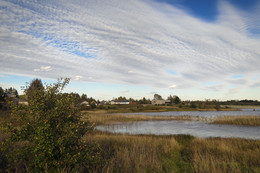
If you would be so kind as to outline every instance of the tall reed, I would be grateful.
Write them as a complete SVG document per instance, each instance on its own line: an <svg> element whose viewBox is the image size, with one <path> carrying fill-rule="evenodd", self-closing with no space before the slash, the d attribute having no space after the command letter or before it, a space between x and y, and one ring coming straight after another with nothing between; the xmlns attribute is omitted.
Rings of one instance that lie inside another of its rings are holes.
<svg viewBox="0 0 260 173"><path fill-rule="evenodd" d="M238 125L255 126L260 126L260 116L224 116L222 117L218 117L214 120L213 121L212 123L217 124L227 124Z"/></svg>
<svg viewBox="0 0 260 173"><path fill-rule="evenodd" d="M163 136L165 137L151 136L139 136L121 135L117 135L102 133L95 133L97 134L92 134L91 138L86 138L92 140L90 141L98 143L103 150L103 158L105 162L102 166L99 171L104 172L163 172L164 167L161 161L163 155L166 155L174 148L178 147L178 143L176 141L173 137L169 137Z"/></svg>
<svg viewBox="0 0 260 173"><path fill-rule="evenodd" d="M193 157L192 161L194 170L194 172L260 172L260 140L231 139L216 138L208 139L200 139L196 138L193 142L192 147Z"/></svg>
<svg viewBox="0 0 260 173"><path fill-rule="evenodd" d="M260 172L260 140L233 139L231 138L227 139L219 138L199 139L188 135L166 136L155 136L139 135L135 136L103 133L99 132L95 132L94 134L90 134L92 138L86 138L99 144L103 151L102 155L104 162L97 170L97 172Z"/></svg>

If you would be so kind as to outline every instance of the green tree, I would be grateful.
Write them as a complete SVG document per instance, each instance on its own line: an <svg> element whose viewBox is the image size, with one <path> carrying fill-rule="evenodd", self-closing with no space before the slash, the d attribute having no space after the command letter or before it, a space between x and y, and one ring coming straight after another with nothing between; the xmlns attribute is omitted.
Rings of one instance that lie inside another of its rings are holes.
<svg viewBox="0 0 260 173"><path fill-rule="evenodd" d="M132 98L127 99L130 101L136 101Z"/></svg>
<svg viewBox="0 0 260 173"><path fill-rule="evenodd" d="M173 103L177 104L181 103L181 99L177 96L176 95L173 101Z"/></svg>
<svg viewBox="0 0 260 173"><path fill-rule="evenodd" d="M190 106L192 108L197 108L197 106L195 102L192 102Z"/></svg>
<svg viewBox="0 0 260 173"><path fill-rule="evenodd" d="M58 82L52 85L47 85L40 90L34 90L33 95L28 101L29 106L12 105L12 115L16 117L23 124L18 128L13 125L9 126L10 135L6 143L6 150L9 162L9 168L12 168L12 165L17 165L23 163L23 166L31 172L55 172L60 171L65 168L68 172L88 172L94 169L95 165L99 163L99 156L100 150L98 146L93 144L89 144L83 141L82 138L85 134L93 130L93 124L88 121L82 121L80 112L74 107L75 97L70 94L63 94L62 92L65 86L69 83L69 79L58 80ZM25 94L31 93L28 86L25 90Z"/></svg>
<svg viewBox="0 0 260 173"><path fill-rule="evenodd" d="M181 103L181 100L178 96L174 95L175 96L170 95L168 98L169 101L170 99L172 105L173 104L177 104Z"/></svg>
<svg viewBox="0 0 260 173"><path fill-rule="evenodd" d="M97 102L93 101L90 103L91 108L94 109L97 107L96 103Z"/></svg>
<svg viewBox="0 0 260 173"><path fill-rule="evenodd" d="M96 100L94 98L90 97L91 98L87 98L87 100L89 103L96 102Z"/></svg>
<svg viewBox="0 0 260 173"><path fill-rule="evenodd" d="M31 98L32 100L35 95L36 97L38 92L43 92L44 88L44 87L41 80L37 78L33 80L32 80L29 86L27 86L26 91L27 98L30 100Z"/></svg>
<svg viewBox="0 0 260 173"><path fill-rule="evenodd" d="M80 102L87 101L87 95L86 94L82 94L80 100L82 101Z"/></svg>
<svg viewBox="0 0 260 173"><path fill-rule="evenodd" d="M79 94L77 93L69 93L74 97L75 101L74 99L75 104L79 104L81 102L81 98Z"/></svg>
<svg viewBox="0 0 260 173"><path fill-rule="evenodd" d="M157 94L154 94L154 100L163 100L161 95Z"/></svg>
<svg viewBox="0 0 260 173"><path fill-rule="evenodd" d="M126 97L123 97L121 96L117 98L116 97L115 101L126 101L127 100Z"/></svg>
<svg viewBox="0 0 260 173"><path fill-rule="evenodd" d="M0 100L2 100L3 99L4 91L2 87L0 87Z"/></svg>
<svg viewBox="0 0 260 173"><path fill-rule="evenodd" d="M7 89L5 89L5 93L8 94L12 97L18 98L19 96L19 95L16 89L11 87Z"/></svg>
<svg viewBox="0 0 260 173"><path fill-rule="evenodd" d="M144 96L142 100L141 98L138 102L140 103L138 104L151 104L151 102L148 98L148 101Z"/></svg>

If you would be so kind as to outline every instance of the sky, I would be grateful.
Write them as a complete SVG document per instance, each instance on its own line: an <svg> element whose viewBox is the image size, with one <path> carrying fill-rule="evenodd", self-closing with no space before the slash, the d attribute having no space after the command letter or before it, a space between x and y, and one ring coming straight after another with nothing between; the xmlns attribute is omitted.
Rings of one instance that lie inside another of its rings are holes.
<svg viewBox="0 0 260 173"><path fill-rule="evenodd" d="M84 93L91 97L102 100L109 100L121 96L137 99L144 97L152 99L155 93L159 94L165 99L170 95L177 95L183 100L194 100L215 99L220 100L247 99L260 100L260 1L256 0L138 0L125 1L120 0L0 0L0 84L1 88L14 87L22 94L21 87L35 78L40 78L45 83L54 83L59 78L70 77L71 81L65 91L70 92Z"/></svg>

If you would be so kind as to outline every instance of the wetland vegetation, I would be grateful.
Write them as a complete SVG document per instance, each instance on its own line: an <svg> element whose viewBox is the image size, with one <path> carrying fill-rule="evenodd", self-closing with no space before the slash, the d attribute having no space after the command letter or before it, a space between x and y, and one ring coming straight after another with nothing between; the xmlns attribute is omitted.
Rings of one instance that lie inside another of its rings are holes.
<svg viewBox="0 0 260 173"><path fill-rule="evenodd" d="M147 135L137 135L115 134L93 131L84 136L83 139L87 144L96 144L101 150L100 156L101 160L96 166L91 169L91 172L260 172L260 161L259 157L260 153L260 140L253 140L233 138L208 138L204 139L198 138L188 135L167 135L163 136ZM6 152L1 152L0 165L3 173L6 168L8 161L5 156ZM7 123L8 121L15 123L9 115L5 112L3 116L1 113L1 123ZM23 170L23 159L13 165L18 170ZM2 143L9 136L1 131L1 135L0 139ZM70 172L68 168L65 167L58 170L58 172ZM18 147L22 147L22 143L15 146Z"/></svg>
<svg viewBox="0 0 260 173"><path fill-rule="evenodd" d="M40 86L40 91L36 91L31 96L28 106L22 106L21 109L15 106L12 110L0 111L0 172L31 172L29 171L48 172L260 172L260 140L233 138L219 138L215 137L207 138L199 138L189 135L164 135L160 136L152 135L137 135L115 134L93 130L93 123L97 125L104 125L116 123L147 121L170 121L174 120L187 121L208 121L206 117L192 116L168 116L126 115L125 113L172 111L187 111L234 110L230 106L224 105L205 104L204 102L195 102L191 104L180 104L167 106L145 105L105 105L93 107L89 110L74 107L75 99L73 95L56 92L56 88L63 87L59 82L59 86L55 85L51 86ZM210 123L227 124L231 124L255 126L259 126L259 116L226 116L217 118ZM34 94L39 94L35 98ZM235 107L236 110L241 108Z"/></svg>
<svg viewBox="0 0 260 173"><path fill-rule="evenodd" d="M202 139L193 137L188 135L166 136L136 135L124 135L96 132L91 134L91 138L88 138L91 142L98 143L103 150L102 156L105 162L99 172L260 172L260 162L259 158L260 152L260 140L251 140L231 138L226 139L220 138L214 138Z"/></svg>
<svg viewBox="0 0 260 173"><path fill-rule="evenodd" d="M260 126L260 116L224 116L222 117L218 117L214 120L213 121L212 123L215 124L224 124L235 125L252 126Z"/></svg>

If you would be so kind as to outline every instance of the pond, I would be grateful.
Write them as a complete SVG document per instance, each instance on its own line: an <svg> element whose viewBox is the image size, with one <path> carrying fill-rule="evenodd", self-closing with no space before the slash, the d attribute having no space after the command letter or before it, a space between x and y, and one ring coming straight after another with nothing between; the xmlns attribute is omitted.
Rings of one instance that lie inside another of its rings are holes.
<svg viewBox="0 0 260 173"><path fill-rule="evenodd" d="M255 139L260 139L260 126L255 127L249 126L226 125L210 124L205 122L195 121L140 121L142 122L126 123L122 123L111 125L96 126L96 129L102 131L114 133L135 134L141 134L164 135L188 134L201 138L216 137L225 137L223 138L232 137L236 138Z"/></svg>
<svg viewBox="0 0 260 173"><path fill-rule="evenodd" d="M130 123L120 123L112 125L97 126L96 129L102 131L114 133L137 134L167 135L185 134L189 134L198 137L202 138L215 137L222 137L226 138L229 137L239 138L254 139L260 139L260 126L253 127L251 126L224 125L215 124L211 124L207 122L199 121L176 121L172 120L170 121L145 121ZM244 109L241 111L191 111L169 112L152 112L144 113L146 112L138 113L127 113L123 115L136 115L159 116L190 116L203 117L207 119L213 119L220 116L240 116L244 115L249 116L260 116L260 109L252 110L254 109Z"/></svg>

